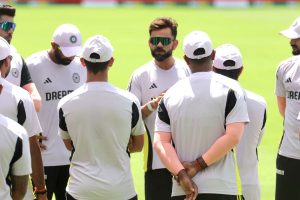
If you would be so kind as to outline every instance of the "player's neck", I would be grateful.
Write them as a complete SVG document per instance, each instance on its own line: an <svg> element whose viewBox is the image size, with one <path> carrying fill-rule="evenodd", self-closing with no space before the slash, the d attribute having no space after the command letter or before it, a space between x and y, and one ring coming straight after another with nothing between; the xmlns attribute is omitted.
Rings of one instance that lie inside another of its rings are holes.
<svg viewBox="0 0 300 200"><path fill-rule="evenodd" d="M163 61L158 61L156 60L154 61L157 66L162 69L167 70L173 67L175 62L175 60L173 56L170 56L170 57L166 59Z"/></svg>
<svg viewBox="0 0 300 200"><path fill-rule="evenodd" d="M108 74L103 72L100 72L96 74L90 73L92 72L86 72L88 73L87 76L87 82L108 82Z"/></svg>

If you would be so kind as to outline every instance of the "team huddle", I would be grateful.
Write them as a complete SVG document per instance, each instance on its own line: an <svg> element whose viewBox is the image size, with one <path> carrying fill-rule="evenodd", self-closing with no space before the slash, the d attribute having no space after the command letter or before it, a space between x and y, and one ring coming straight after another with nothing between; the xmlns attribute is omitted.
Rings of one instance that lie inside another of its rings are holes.
<svg viewBox="0 0 300 200"><path fill-rule="evenodd" d="M129 79L128 89L124 90L114 86L108 82L109 70L114 64L114 48L108 39L101 35L91 36L83 45L80 30L74 24L62 24L54 31L49 49L38 52L24 59L10 43L16 26L14 20L16 9L9 5L0 5L0 12L0 122L0 199L51 200L53 196L58 200L137 200L130 164L130 153L144 151L145 181L145 200L235 200L239 199L252 200L261 200L258 174L258 156L257 149L263 136L266 122L266 102L263 97L241 87L238 80L244 68L241 51L233 44L224 44L214 48L208 33L198 30L190 32L183 40L184 60L173 57L173 51L178 47L177 32L177 22L169 17L154 18L149 27L149 38L148 43L153 59L135 70ZM300 191L297 182L300 178L300 147L299 142L300 112L300 104L297 98L291 98L291 92L298 92L300 86L298 81L300 63L300 29L300 17L288 29L279 33L290 38L294 56L279 65L276 76L276 93L279 111L284 119L284 132L278 154L276 166L276 200L291 200L300 199Z"/></svg>

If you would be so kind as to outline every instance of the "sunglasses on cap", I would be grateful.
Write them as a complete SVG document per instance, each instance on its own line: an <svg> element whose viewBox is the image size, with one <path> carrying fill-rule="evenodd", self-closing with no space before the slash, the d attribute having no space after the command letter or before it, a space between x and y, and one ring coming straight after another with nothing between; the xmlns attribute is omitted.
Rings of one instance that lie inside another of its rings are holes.
<svg viewBox="0 0 300 200"><path fill-rule="evenodd" d="M153 45L158 45L160 43L164 46L168 45L173 41L172 38L164 37L151 37L150 39L150 43Z"/></svg>
<svg viewBox="0 0 300 200"><path fill-rule="evenodd" d="M12 22L3 21L5 22L1 22L0 25L0 29L5 30L3 31L7 32L11 29L15 30L16 26L16 23Z"/></svg>

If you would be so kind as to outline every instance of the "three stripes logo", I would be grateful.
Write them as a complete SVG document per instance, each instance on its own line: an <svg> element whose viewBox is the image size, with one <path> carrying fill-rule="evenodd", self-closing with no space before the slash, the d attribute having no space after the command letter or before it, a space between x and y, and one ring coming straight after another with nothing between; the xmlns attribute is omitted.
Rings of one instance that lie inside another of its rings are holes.
<svg viewBox="0 0 300 200"><path fill-rule="evenodd" d="M44 82L44 84L52 83L51 79L48 77L47 78Z"/></svg>
<svg viewBox="0 0 300 200"><path fill-rule="evenodd" d="M152 89L157 88L156 84L154 82L150 87L149 89Z"/></svg>
<svg viewBox="0 0 300 200"><path fill-rule="evenodd" d="M292 81L290 77L284 82L287 83L291 83Z"/></svg>

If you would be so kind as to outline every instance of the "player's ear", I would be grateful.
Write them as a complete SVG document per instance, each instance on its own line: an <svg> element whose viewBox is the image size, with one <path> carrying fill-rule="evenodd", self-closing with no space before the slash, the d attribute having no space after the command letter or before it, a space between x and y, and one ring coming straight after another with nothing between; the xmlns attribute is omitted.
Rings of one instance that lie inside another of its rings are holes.
<svg viewBox="0 0 300 200"><path fill-rule="evenodd" d="M83 57L80 57L80 61L83 67L86 67L86 65L85 61Z"/></svg>
<svg viewBox="0 0 300 200"><path fill-rule="evenodd" d="M108 67L112 67L113 64L115 59L114 58L113 56L109 61L108 66Z"/></svg>

